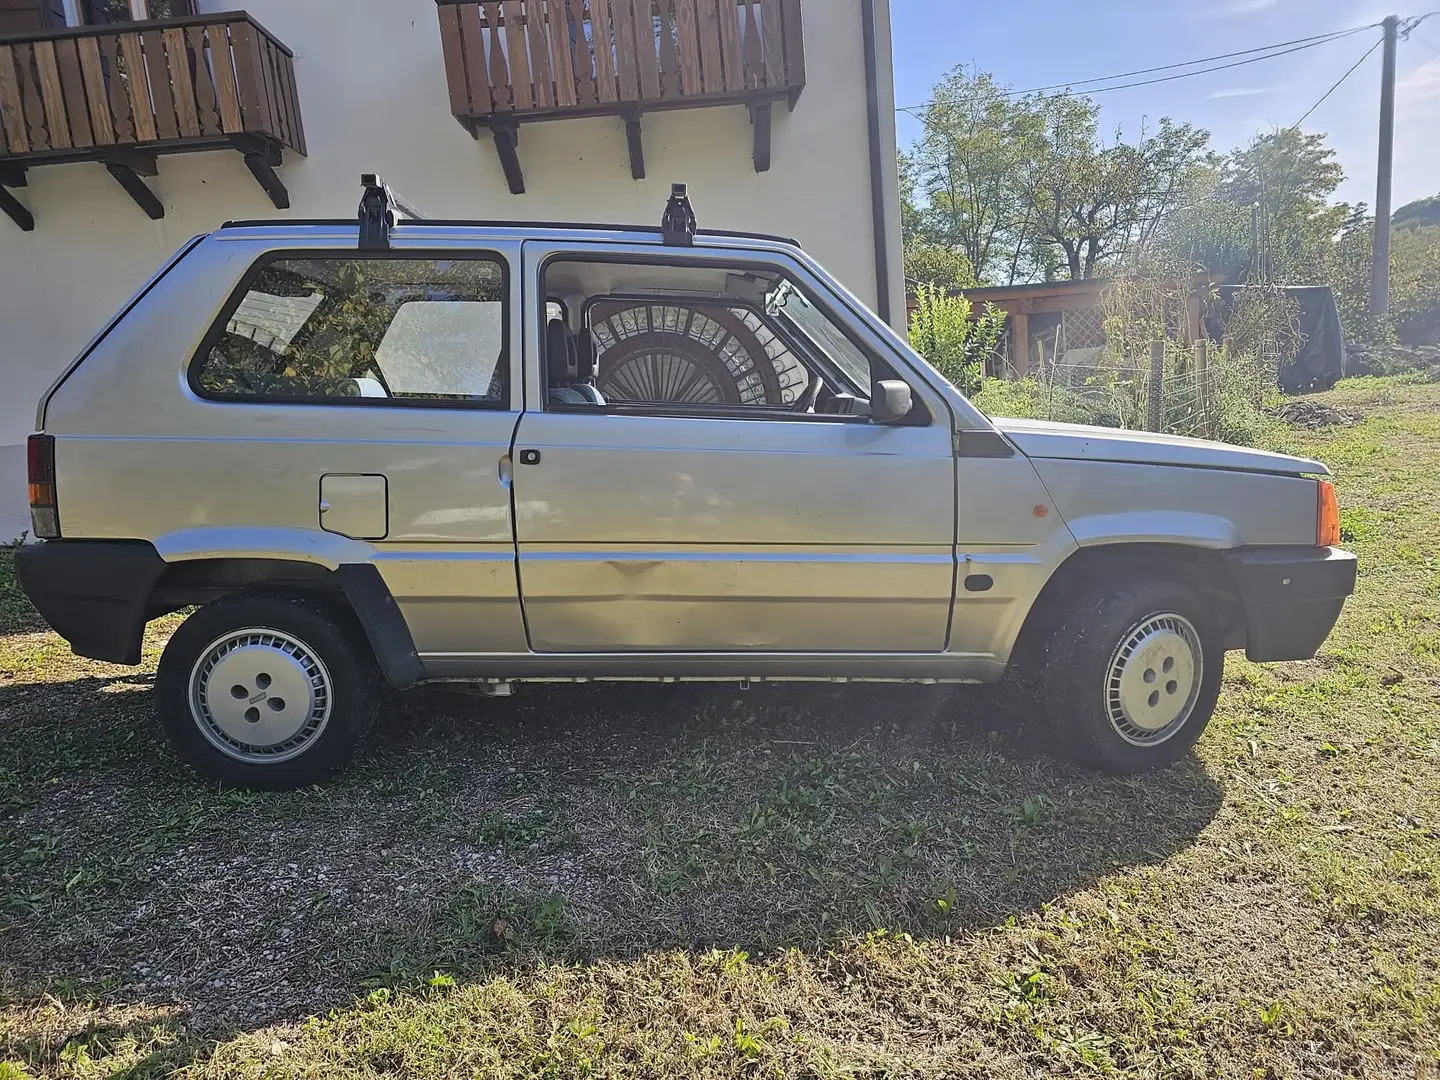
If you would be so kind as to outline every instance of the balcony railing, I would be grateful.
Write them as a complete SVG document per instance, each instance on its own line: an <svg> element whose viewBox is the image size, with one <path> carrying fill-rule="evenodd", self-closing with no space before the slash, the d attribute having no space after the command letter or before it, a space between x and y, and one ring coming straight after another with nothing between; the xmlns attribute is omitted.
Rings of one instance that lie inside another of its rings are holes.
<svg viewBox="0 0 1440 1080"><path fill-rule="evenodd" d="M81 160L102 162L151 218L163 217L163 206L139 177L156 174L157 155L228 148L240 151L253 174L278 208L289 207L288 194L275 172L286 149L304 155L305 147L291 51L243 11L210 15L0 36L0 206L23 228L33 228L33 219L4 187L25 186L27 168Z"/></svg>
<svg viewBox="0 0 1440 1080"><path fill-rule="evenodd" d="M801 0L437 0L452 112L477 138L484 127L492 130L512 191L523 192L524 183L514 145L519 123L589 116L624 116L635 177L645 176L639 119L644 112L736 104L748 105L755 128L755 165L759 172L769 168L771 107L779 99L793 108L806 83Z"/></svg>

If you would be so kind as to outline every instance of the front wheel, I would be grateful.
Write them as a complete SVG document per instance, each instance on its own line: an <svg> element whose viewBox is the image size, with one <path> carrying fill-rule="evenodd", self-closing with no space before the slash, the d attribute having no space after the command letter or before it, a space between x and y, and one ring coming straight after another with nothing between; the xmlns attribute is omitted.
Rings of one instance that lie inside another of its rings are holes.
<svg viewBox="0 0 1440 1080"><path fill-rule="evenodd" d="M1043 690L1046 710L1079 760L1106 771L1127 774L1167 767L1179 761L1201 736L1216 707L1223 672L1224 650L1214 620L1202 598L1188 585L1162 580L1147 580L1124 585L1097 583L1079 596L1051 638Z"/></svg>
<svg viewBox="0 0 1440 1080"><path fill-rule="evenodd" d="M322 605L279 597L243 596L220 600L197 611L174 633L162 656L155 685L159 718L179 756L207 776L243 787L270 790L294 789L323 780L346 758L373 723L377 705L377 676L353 631Z"/></svg>

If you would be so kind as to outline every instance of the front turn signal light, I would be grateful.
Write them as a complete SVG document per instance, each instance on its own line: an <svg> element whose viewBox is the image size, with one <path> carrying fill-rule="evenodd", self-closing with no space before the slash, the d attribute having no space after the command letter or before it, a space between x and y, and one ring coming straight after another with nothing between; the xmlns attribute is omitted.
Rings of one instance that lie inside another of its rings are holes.
<svg viewBox="0 0 1440 1080"><path fill-rule="evenodd" d="M1330 481L1319 480L1318 488L1317 546L1322 548L1338 546L1341 541L1338 502L1334 486Z"/></svg>

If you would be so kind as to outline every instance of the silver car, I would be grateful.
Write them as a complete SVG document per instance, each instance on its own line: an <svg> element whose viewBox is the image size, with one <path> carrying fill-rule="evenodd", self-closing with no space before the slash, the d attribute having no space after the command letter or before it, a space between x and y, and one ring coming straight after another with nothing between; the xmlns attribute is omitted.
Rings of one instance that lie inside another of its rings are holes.
<svg viewBox="0 0 1440 1080"><path fill-rule="evenodd" d="M660 228L406 220L370 178L359 222L235 222L187 244L84 351L43 398L28 450L35 544L16 558L22 585L45 618L83 656L134 666L149 619L196 606L165 648L155 688L160 719L180 754L206 775L256 788L314 783L341 762L374 722L380 690L459 681L502 696L521 683L614 680L990 682L1021 673L1075 755L1100 768L1127 773L1175 763L1199 737L1215 706L1227 649L1269 662L1313 657L1355 586L1355 557L1341 550L1334 492L1319 462L1181 438L986 417L797 246L781 238L700 231L678 191Z"/></svg>

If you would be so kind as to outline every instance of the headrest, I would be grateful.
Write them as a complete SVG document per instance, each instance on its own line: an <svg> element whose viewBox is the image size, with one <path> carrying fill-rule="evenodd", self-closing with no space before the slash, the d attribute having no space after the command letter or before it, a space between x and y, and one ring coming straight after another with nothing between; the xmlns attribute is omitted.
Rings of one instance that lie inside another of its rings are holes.
<svg viewBox="0 0 1440 1080"><path fill-rule="evenodd" d="M575 341L564 321L559 319L551 319L547 325L546 347L548 376L551 386L567 385L576 379L576 364Z"/></svg>
<svg viewBox="0 0 1440 1080"><path fill-rule="evenodd" d="M597 351L596 340L591 330L583 327L577 336L576 344L577 366L577 376L579 381L586 382L592 381L597 376Z"/></svg>

